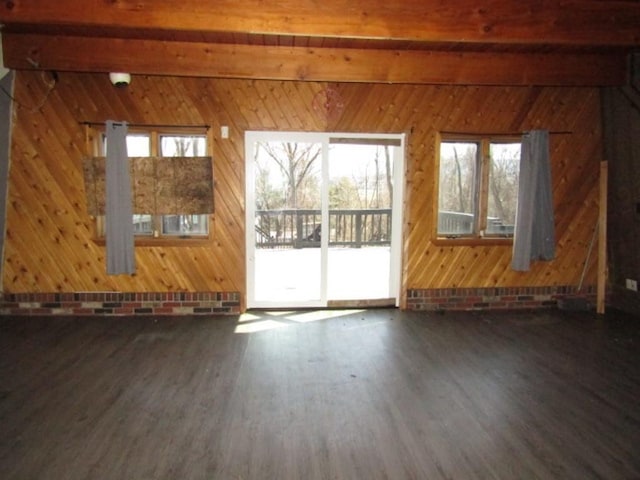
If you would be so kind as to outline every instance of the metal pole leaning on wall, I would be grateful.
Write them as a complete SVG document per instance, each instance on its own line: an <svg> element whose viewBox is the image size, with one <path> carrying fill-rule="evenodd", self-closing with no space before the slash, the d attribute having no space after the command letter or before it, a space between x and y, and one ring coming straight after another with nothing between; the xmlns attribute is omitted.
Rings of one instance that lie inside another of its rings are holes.
<svg viewBox="0 0 640 480"><path fill-rule="evenodd" d="M598 314L605 314L605 302L607 271L607 258L606 254L607 242L607 193L608 171L608 162L603 160L600 164L599 206L599 217L598 226L599 230L598 243L598 259L597 282L597 305L596 309Z"/></svg>

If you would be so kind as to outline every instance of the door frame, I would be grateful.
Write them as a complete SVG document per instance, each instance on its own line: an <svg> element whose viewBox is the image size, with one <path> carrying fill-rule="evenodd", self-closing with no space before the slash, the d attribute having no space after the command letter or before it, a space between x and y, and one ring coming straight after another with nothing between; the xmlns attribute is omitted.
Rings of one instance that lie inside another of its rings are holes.
<svg viewBox="0 0 640 480"><path fill-rule="evenodd" d="M247 131L245 133L245 217L246 308L295 308L314 307L323 308L328 306L327 292L328 246L328 236L321 236L321 297L319 301L300 301L285 305L279 301L255 301L255 169L253 164L254 144L260 141L292 141L322 144L322 181L321 190L322 226L327 227L329 218L328 197L329 152L330 139L335 138L398 140L401 146L397 147L398 155L394 155L393 170L394 185L392 211L392 228L390 272L389 271L390 291L395 298L395 307L399 306L401 302L403 234L405 171L405 149L406 135L402 133L367 133L276 131Z"/></svg>

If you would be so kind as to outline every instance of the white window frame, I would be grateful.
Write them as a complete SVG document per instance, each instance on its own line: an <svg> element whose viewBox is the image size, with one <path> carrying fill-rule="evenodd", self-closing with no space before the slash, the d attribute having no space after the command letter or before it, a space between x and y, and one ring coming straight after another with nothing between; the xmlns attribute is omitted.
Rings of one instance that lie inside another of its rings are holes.
<svg viewBox="0 0 640 480"><path fill-rule="evenodd" d="M211 215L198 215L198 220L206 222L204 233L191 233L187 234L179 232L165 233L163 229L163 224L166 217L178 216L183 217L193 215L151 215L151 229L147 231L134 233L136 244L172 242L181 243L206 240L210 240ZM163 137L203 137L205 141L203 156L211 156L211 139L209 134L201 128L192 129L143 128L138 127L129 129L127 136L146 136L149 140L149 156L160 156L161 150L161 142ZM94 236L97 241L102 242L105 237L105 221L104 216L95 216ZM95 141L94 152L98 155L105 155L105 131L99 131L94 137ZM146 214L134 214L133 222L135 218Z"/></svg>
<svg viewBox="0 0 640 480"><path fill-rule="evenodd" d="M503 143L521 143L521 138L513 135L491 135L455 133L438 133L436 141L436 170L435 181L434 238L437 243L513 243L513 233L509 231L505 232L493 232L487 231L489 192L489 180L491 156L490 151L491 145ZM477 143L477 147L473 197L473 224L470 233L448 233L439 231L440 199L440 165L441 143Z"/></svg>

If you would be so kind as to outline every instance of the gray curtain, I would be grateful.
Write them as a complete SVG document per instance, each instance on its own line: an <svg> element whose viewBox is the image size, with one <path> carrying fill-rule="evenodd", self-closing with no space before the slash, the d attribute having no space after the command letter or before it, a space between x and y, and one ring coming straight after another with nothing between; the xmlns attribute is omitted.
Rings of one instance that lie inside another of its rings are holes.
<svg viewBox="0 0 640 480"><path fill-rule="evenodd" d="M135 260L131 184L126 142L127 128L126 124L110 121L106 121L106 139L107 143L106 160L106 233L106 251L107 275L135 274Z"/></svg>
<svg viewBox="0 0 640 480"><path fill-rule="evenodd" d="M555 237L552 190L549 148L549 135L547 131L537 130L524 134L522 141L518 199L513 248L512 269L519 271L529 271L531 261L540 260L552 260L555 256Z"/></svg>
<svg viewBox="0 0 640 480"><path fill-rule="evenodd" d="M14 72L10 72L0 80L0 85L3 91L0 91L0 289L2 286L2 274L4 262L4 254L5 226L7 205L8 185L10 140L11 126L11 112L12 102L9 95L13 95L13 86Z"/></svg>

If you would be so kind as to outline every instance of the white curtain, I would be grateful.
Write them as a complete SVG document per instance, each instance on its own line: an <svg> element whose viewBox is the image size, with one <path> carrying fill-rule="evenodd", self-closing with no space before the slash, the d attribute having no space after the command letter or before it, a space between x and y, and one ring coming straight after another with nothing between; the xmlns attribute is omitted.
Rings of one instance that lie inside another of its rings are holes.
<svg viewBox="0 0 640 480"><path fill-rule="evenodd" d="M555 256L555 235L552 190L549 148L549 136L548 131L536 130L525 134L522 140L518 199L513 248L512 269L519 271L529 271L531 261L540 260L552 260Z"/></svg>
<svg viewBox="0 0 640 480"><path fill-rule="evenodd" d="M135 261L131 183L126 143L127 125L120 122L106 121L106 216L105 220L106 224L106 252L107 274L111 275L135 273Z"/></svg>

